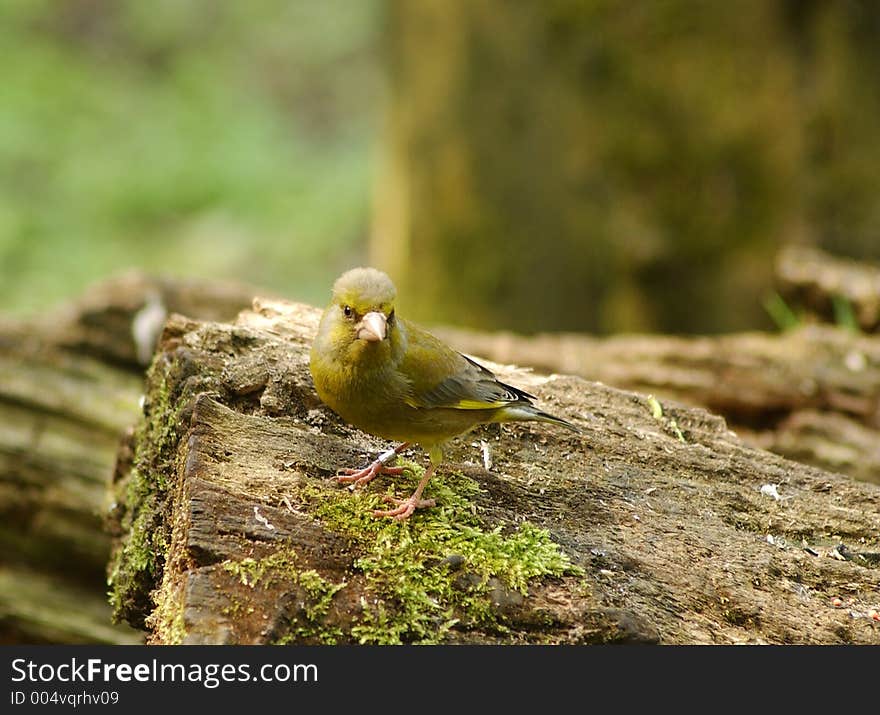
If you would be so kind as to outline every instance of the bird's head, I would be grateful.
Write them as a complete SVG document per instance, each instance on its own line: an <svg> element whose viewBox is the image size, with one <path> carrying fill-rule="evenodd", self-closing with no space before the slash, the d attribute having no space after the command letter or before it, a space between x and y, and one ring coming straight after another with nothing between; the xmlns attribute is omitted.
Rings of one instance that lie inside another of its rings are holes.
<svg viewBox="0 0 880 715"><path fill-rule="evenodd" d="M338 278L333 287L332 300L325 314L325 318L333 333L331 340L338 345L345 345L354 352L350 357L363 356L367 354L390 351L397 340L394 307L396 290L390 278L384 273L373 268L356 268L348 271Z"/></svg>

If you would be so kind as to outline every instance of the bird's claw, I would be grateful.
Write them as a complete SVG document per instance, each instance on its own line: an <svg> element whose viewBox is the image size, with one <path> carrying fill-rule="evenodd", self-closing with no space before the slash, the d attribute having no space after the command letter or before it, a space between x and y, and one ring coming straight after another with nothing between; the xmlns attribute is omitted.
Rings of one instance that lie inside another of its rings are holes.
<svg viewBox="0 0 880 715"><path fill-rule="evenodd" d="M420 499L415 497L415 495L405 499L396 498L387 495L382 499L386 502L398 505L395 509L387 510L374 510L372 513L374 517L389 517L401 521L408 519L417 508L424 508L433 507L437 504L435 499Z"/></svg>
<svg viewBox="0 0 880 715"><path fill-rule="evenodd" d="M334 478L339 484L348 484L353 489L367 484L379 475L383 474L400 475L405 469L401 467L389 467L376 460L367 467L360 469L354 469L348 468L342 469Z"/></svg>

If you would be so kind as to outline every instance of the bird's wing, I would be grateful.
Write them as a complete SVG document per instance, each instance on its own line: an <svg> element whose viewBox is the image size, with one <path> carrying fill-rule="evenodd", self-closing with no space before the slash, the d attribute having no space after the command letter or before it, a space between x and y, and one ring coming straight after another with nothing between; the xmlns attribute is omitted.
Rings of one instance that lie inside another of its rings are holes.
<svg viewBox="0 0 880 715"><path fill-rule="evenodd" d="M471 410L481 410L504 407L516 403L531 403L532 395L499 381L491 371L467 357L453 350L432 335L409 325L409 342L404 359L400 367L410 382L411 390L405 401L411 406L418 408L447 408Z"/></svg>

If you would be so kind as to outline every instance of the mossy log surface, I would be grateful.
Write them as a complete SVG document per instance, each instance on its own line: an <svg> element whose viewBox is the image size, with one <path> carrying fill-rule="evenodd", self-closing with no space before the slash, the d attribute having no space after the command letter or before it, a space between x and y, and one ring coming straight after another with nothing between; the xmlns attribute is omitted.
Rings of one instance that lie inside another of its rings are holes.
<svg viewBox="0 0 880 715"><path fill-rule="evenodd" d="M152 643L592 643L619 642L700 643L880 643L880 488L746 446L712 413L570 377L545 377L493 364L505 379L534 393L543 407L581 425L582 436L539 423L482 428L453 442L446 462L426 490L438 503L403 524L370 516L385 494L408 495L426 458L418 449L403 453L409 472L353 492L331 479L339 467L362 465L389 446L351 428L318 402L308 370L308 351L319 313L312 307L260 299L232 323L202 322L176 315L169 319L148 376L143 416L117 467L117 540L110 574L116 615L149 630Z"/></svg>
<svg viewBox="0 0 880 715"><path fill-rule="evenodd" d="M807 325L781 334L745 333L706 337L677 337L638 335L597 338L576 334L546 334L528 337L507 333L487 333L440 327L435 332L462 351L482 355L496 361L531 365L543 371L577 375L618 387L667 397L705 408L724 417L745 442L832 471L880 484L880 338L828 325Z"/></svg>
<svg viewBox="0 0 880 715"><path fill-rule="evenodd" d="M32 320L0 319L0 580L0 643L137 643L143 636L129 627L113 626L107 596L106 567L112 540L103 523L113 503L109 487L121 438L137 419L143 387L143 355L150 356L167 311L178 310L210 318L231 318L251 301L252 290L226 284L154 279L135 272L93 286L80 299Z"/></svg>

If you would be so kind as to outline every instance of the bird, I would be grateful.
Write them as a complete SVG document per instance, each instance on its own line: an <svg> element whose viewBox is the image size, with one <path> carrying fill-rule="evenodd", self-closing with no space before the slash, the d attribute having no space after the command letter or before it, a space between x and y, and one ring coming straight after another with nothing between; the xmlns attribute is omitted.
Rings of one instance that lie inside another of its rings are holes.
<svg viewBox="0 0 880 715"><path fill-rule="evenodd" d="M422 499L426 485L442 462L445 443L481 424L517 421L538 421L552 423L580 433L578 426L537 408L534 395L502 382L489 369L452 348L427 331L395 313L396 289L388 274L371 267L356 267L342 274L333 284L331 301L323 313L310 350L310 369L318 397L344 420L366 433L401 444L385 452L364 469L341 469L335 478L338 482L360 488L381 474L402 474L403 468L389 466L406 447L417 443L428 453L430 464L412 495L404 499L385 497L395 508L373 511L373 516L407 520L417 509L435 506L435 499Z"/></svg>

